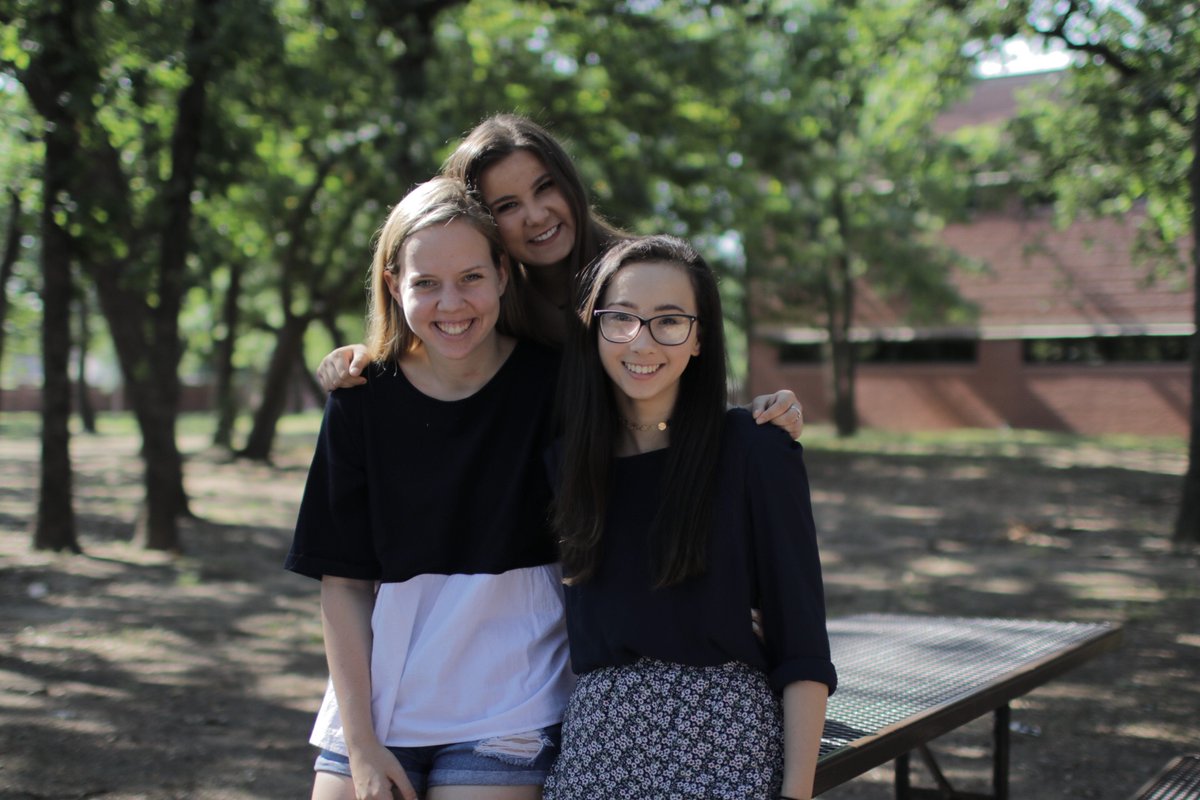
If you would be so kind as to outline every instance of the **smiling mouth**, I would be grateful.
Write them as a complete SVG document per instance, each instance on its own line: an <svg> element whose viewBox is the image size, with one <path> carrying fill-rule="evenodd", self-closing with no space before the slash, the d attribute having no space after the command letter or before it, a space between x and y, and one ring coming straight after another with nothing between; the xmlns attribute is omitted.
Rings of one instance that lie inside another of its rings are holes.
<svg viewBox="0 0 1200 800"><path fill-rule="evenodd" d="M471 327L473 320L469 320L461 322L436 322L435 327L442 332L448 335L453 336L460 335L465 332Z"/></svg>
<svg viewBox="0 0 1200 800"><path fill-rule="evenodd" d="M561 223L554 226L540 235L529 240L533 243L541 243L546 241L553 237L561 228Z"/></svg>
<svg viewBox="0 0 1200 800"><path fill-rule="evenodd" d="M636 375L650 375L656 373L662 366L661 364L657 365L642 365L625 362L624 365L627 370Z"/></svg>

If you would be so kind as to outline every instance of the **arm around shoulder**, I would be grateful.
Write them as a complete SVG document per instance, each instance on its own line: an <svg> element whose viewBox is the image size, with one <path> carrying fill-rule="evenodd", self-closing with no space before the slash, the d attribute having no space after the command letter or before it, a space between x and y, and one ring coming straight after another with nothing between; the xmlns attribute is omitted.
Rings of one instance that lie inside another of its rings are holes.
<svg viewBox="0 0 1200 800"><path fill-rule="evenodd" d="M316 372L317 379L326 392L330 392L338 388L350 388L361 385L367 381L362 373L371 360L366 347L362 343L337 348L323 358Z"/></svg>

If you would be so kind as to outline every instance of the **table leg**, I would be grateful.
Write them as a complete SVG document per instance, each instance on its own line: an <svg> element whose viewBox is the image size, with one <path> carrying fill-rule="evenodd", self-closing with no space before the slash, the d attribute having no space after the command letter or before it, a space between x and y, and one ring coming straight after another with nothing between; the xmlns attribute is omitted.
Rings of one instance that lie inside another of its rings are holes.
<svg viewBox="0 0 1200 800"><path fill-rule="evenodd" d="M898 756L894 763L894 784L896 800L918 800L922 798L956 798L962 800L1009 800L1010 729L1011 709L1007 703L993 710L993 779L992 795L956 791L942 773L928 745L922 744L916 750L923 757L937 785L936 789L912 788L911 783L911 752Z"/></svg>
<svg viewBox="0 0 1200 800"><path fill-rule="evenodd" d="M894 776L895 794L896 800L909 800L910 796L910 753L904 753L896 758L894 764Z"/></svg>
<svg viewBox="0 0 1200 800"><path fill-rule="evenodd" d="M1007 703L994 710L993 795L997 800L1008 800L1009 794L1008 780L1010 755L1010 731L1011 711Z"/></svg>

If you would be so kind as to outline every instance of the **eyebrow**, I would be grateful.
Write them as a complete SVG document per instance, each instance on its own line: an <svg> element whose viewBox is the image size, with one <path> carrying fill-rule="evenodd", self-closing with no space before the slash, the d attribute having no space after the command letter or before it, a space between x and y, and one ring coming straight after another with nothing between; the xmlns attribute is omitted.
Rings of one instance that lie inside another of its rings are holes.
<svg viewBox="0 0 1200 800"><path fill-rule="evenodd" d="M675 304L668 303L655 306L652 310L656 312L671 311L677 311L683 313L688 313L682 307ZM618 300L606 305L610 308L617 307L622 307L637 310L638 306L630 302Z"/></svg>
<svg viewBox="0 0 1200 800"><path fill-rule="evenodd" d="M484 263L463 268L456 273L459 277L467 273L484 269L492 265ZM409 269L405 271L406 276L413 278L436 278L440 276L430 273L424 273Z"/></svg>

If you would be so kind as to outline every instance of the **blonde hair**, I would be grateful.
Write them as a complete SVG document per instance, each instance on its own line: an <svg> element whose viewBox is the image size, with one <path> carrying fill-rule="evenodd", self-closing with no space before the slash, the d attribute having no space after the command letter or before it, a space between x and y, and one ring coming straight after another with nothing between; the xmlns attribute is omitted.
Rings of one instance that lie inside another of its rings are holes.
<svg viewBox="0 0 1200 800"><path fill-rule="evenodd" d="M419 346L419 339L409 327L399 303L391 296L385 277L389 273L398 277L402 267L402 250L406 242L419 230L460 220L467 223L487 241L494 266L500 270L505 251L493 218L484 206L470 196L462 182L454 178L439 176L416 186L392 209L376 237L369 282L369 304L365 344L372 359L378 362L396 362ZM505 332L524 327L514 318L521 315L516 303L507 296L515 294L511 289L501 299L501 321L498 327Z"/></svg>

